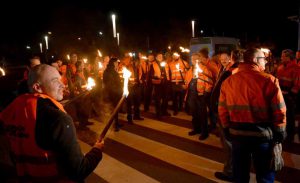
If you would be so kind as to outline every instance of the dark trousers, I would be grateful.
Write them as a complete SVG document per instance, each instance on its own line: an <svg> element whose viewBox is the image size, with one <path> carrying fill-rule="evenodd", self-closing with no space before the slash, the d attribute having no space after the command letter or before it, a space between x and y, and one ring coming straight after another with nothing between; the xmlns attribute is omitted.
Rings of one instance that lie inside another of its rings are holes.
<svg viewBox="0 0 300 183"><path fill-rule="evenodd" d="M196 131L201 132L201 135L206 136L204 135L208 135L208 127L207 114L207 110L205 101L205 97L202 95L203 96L198 96L198 94L188 94L188 99L187 101L190 109L192 113L192 120L193 130Z"/></svg>
<svg viewBox="0 0 300 183"><path fill-rule="evenodd" d="M295 133L295 99L288 95L284 95L284 99L286 104L287 110L286 114L287 118L287 127L286 125L287 133L287 139L292 141Z"/></svg>
<svg viewBox="0 0 300 183"><path fill-rule="evenodd" d="M127 118L128 120L132 120L132 107L133 105L133 110L135 118L136 117L140 117L140 108L139 110L140 104L141 88L138 84L132 85L134 86L129 87L129 94L127 98L126 97L127 113Z"/></svg>
<svg viewBox="0 0 300 183"><path fill-rule="evenodd" d="M144 85L144 110L147 111L149 110L149 107L151 103L152 99L152 95L153 87L152 83L147 83L147 85Z"/></svg>
<svg viewBox="0 0 300 183"><path fill-rule="evenodd" d="M171 84L172 90L172 96L173 110L174 112L178 112L178 111L182 110L183 105L183 101L185 90L182 89L182 84L171 83L173 84Z"/></svg>
<svg viewBox="0 0 300 183"><path fill-rule="evenodd" d="M224 164L223 173L229 177L233 177L233 171L232 154L232 144L231 140L227 139L224 132L224 129L220 123L219 119L218 121L218 116L219 115L215 114L214 115L218 122L218 125L220 133L220 138L224 151L226 155L226 158Z"/></svg>
<svg viewBox="0 0 300 183"><path fill-rule="evenodd" d="M156 116L159 117L167 112L167 98L166 94L167 90L166 89L166 85L162 83L160 84L155 84L153 85L154 91L154 95L153 95L155 102L155 104Z"/></svg>
<svg viewBox="0 0 300 183"><path fill-rule="evenodd" d="M262 183L273 183L275 178L275 172L270 169L271 156L272 146L271 142L260 142L256 140L252 137L244 138L239 140L238 137L233 139L232 144L233 170L234 178L236 183L245 183L249 182L250 176L250 172L251 162L252 158L253 160L254 167L256 171L256 178L257 182Z"/></svg>

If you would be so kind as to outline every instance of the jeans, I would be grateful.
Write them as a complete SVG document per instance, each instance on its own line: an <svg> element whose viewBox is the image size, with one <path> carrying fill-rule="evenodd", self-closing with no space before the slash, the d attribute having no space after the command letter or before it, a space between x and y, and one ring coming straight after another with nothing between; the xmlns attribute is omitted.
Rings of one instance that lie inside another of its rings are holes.
<svg viewBox="0 0 300 183"><path fill-rule="evenodd" d="M233 173L235 182L240 183L245 183L249 182L250 177L249 173L250 173L251 162L252 158L253 160L254 167L256 171L256 179L258 183L273 183L275 178L275 172L270 169L271 156L272 148L272 142L261 142L256 139L252 139L255 137L243 137L243 139L237 139L238 137L233 139L232 143L233 167Z"/></svg>

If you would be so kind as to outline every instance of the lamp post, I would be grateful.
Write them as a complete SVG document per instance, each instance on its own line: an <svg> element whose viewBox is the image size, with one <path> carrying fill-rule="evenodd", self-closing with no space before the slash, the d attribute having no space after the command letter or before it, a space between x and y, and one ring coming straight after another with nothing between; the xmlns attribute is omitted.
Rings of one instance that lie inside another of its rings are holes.
<svg viewBox="0 0 300 183"><path fill-rule="evenodd" d="M191 21L192 25L192 37L195 37L194 31L195 21L193 20Z"/></svg>
<svg viewBox="0 0 300 183"><path fill-rule="evenodd" d="M42 43L39 43L40 49L41 54L43 51L42 47Z"/></svg>
<svg viewBox="0 0 300 183"><path fill-rule="evenodd" d="M45 38L46 50L48 50L48 36L43 37Z"/></svg>
<svg viewBox="0 0 300 183"><path fill-rule="evenodd" d="M113 37L116 38L117 37L116 30L116 18L115 14L112 14L112 18L113 32Z"/></svg>
<svg viewBox="0 0 300 183"><path fill-rule="evenodd" d="M117 43L119 47L120 39L120 35L121 34L117 33Z"/></svg>

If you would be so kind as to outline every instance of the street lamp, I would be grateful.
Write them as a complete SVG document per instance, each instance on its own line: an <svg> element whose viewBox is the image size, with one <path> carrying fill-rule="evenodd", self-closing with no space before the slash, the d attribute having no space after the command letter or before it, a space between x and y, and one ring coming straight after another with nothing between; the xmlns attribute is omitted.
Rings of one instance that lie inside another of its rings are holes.
<svg viewBox="0 0 300 183"><path fill-rule="evenodd" d="M120 36L118 32L117 35L117 43L119 47L119 40L120 42L119 38Z"/></svg>
<svg viewBox="0 0 300 183"><path fill-rule="evenodd" d="M192 25L192 37L195 37L194 31L195 21L193 20L191 21Z"/></svg>
<svg viewBox="0 0 300 183"><path fill-rule="evenodd" d="M48 36L43 37L45 38L46 48L47 51L48 49Z"/></svg>
<svg viewBox="0 0 300 183"><path fill-rule="evenodd" d="M42 43L39 43L40 49L41 54L43 52L42 47Z"/></svg>
<svg viewBox="0 0 300 183"><path fill-rule="evenodd" d="M116 30L116 24L115 20L116 22L116 18L115 14L112 14L112 18L113 32L113 37L116 38L117 37Z"/></svg>

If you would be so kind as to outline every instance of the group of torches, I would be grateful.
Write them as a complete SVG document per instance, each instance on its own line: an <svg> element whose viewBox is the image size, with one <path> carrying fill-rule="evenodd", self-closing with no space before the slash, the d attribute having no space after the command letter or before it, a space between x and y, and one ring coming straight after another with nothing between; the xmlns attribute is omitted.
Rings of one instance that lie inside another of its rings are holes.
<svg viewBox="0 0 300 183"><path fill-rule="evenodd" d="M123 94L107 121L105 126L100 135L99 140L104 139L105 136L113 122L114 117L120 108L128 94L129 94L128 87L128 82L130 78L131 72L125 67L124 66L122 70L124 82L123 85ZM194 78L199 79L199 74L204 72L203 71L199 66L199 60L196 60L195 68L194 68L193 72ZM87 83L86 89L89 91L95 86L95 80L90 77L89 76ZM180 67L179 63L175 65L177 70L180 74L183 81L184 81L184 79ZM270 50L265 48L261 48L261 49L265 54L269 54ZM160 66L164 68L166 65L166 61L161 61ZM101 69L103 68L102 62L98 62L98 66L100 70ZM189 50L182 47L179 48L184 52L189 52ZM0 68L0 72L2 72L2 75L5 75L4 69ZM100 57L102 57L100 50L97 50L99 58ZM175 56L181 56L176 52L172 54ZM144 56L141 58L147 60L147 57ZM129 56L133 56L132 52ZM208 82L209 81L203 80L204 82ZM85 59L84 62L86 63Z"/></svg>

